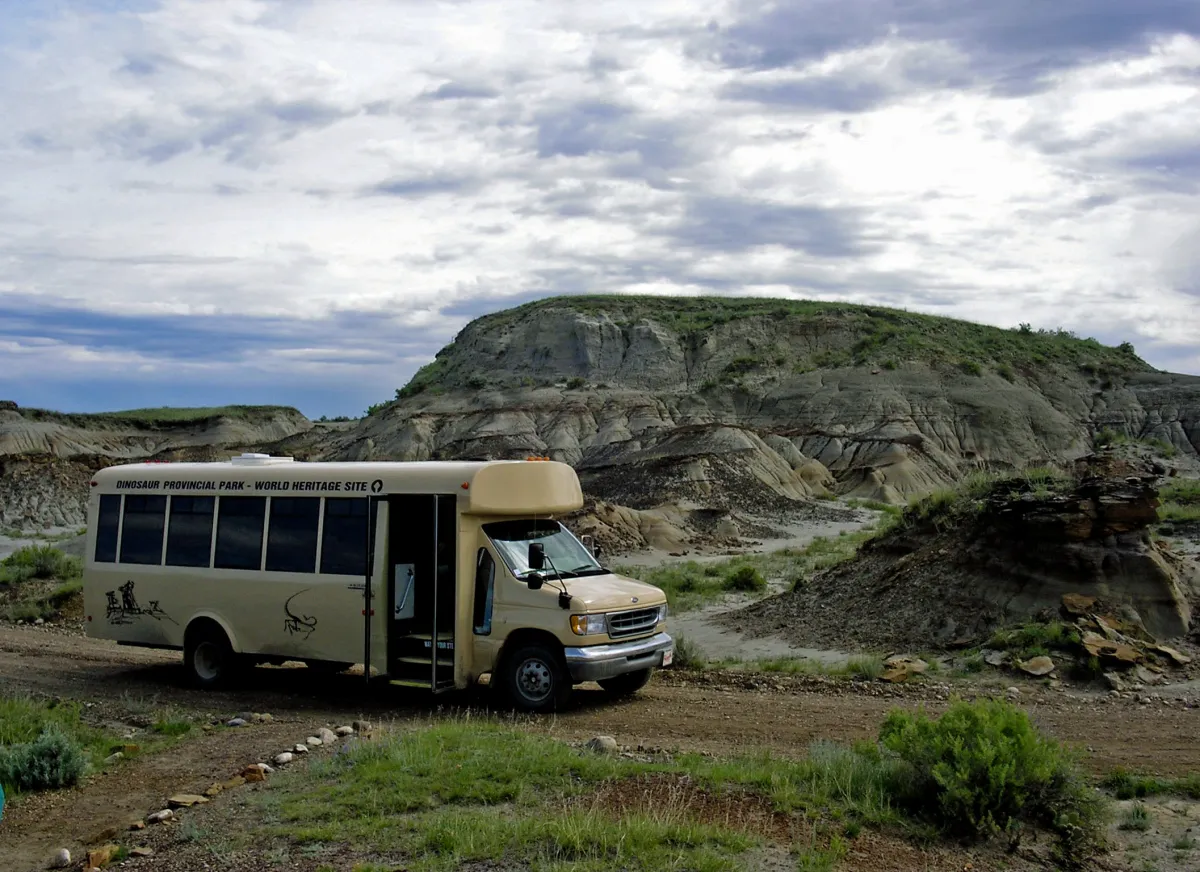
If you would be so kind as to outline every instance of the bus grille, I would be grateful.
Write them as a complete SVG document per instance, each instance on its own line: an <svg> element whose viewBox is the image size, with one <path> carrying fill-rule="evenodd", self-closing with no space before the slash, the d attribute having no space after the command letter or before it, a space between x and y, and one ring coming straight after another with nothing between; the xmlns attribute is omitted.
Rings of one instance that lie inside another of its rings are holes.
<svg viewBox="0 0 1200 872"><path fill-rule="evenodd" d="M660 610L658 606L654 607L613 613L607 615L608 635L612 638L620 638L648 632L654 629L658 622Z"/></svg>

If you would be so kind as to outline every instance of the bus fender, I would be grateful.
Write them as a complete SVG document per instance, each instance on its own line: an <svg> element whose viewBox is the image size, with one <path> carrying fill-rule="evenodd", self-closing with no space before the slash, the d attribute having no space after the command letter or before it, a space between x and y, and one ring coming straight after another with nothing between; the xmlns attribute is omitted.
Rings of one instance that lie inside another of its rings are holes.
<svg viewBox="0 0 1200 872"><path fill-rule="evenodd" d="M189 628L199 620L207 619L212 621L218 625L224 632L230 644L232 651L236 653L241 653L241 647L235 634L227 621L218 614L210 610L203 610L194 614L188 622L187 627Z"/></svg>

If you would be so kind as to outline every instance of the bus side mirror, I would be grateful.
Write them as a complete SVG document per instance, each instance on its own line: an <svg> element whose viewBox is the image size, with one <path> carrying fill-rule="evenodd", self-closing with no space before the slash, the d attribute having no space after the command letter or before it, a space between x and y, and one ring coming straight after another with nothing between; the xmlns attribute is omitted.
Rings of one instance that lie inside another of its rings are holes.
<svg viewBox="0 0 1200 872"><path fill-rule="evenodd" d="M532 573L526 578L526 582L530 590L538 590L544 585L544 577L537 573Z"/></svg>
<svg viewBox="0 0 1200 872"><path fill-rule="evenodd" d="M545 565L544 544L539 542L534 542L529 544L528 555L528 563L530 568L536 570L541 570Z"/></svg>
<svg viewBox="0 0 1200 872"><path fill-rule="evenodd" d="M593 548L593 556L597 561L601 560L603 552L602 548L599 544L595 544Z"/></svg>

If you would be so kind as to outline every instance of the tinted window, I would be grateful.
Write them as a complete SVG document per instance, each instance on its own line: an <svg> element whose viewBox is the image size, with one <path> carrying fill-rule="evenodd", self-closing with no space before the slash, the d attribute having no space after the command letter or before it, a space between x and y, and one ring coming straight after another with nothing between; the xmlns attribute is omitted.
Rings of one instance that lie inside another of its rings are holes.
<svg viewBox="0 0 1200 872"><path fill-rule="evenodd" d="M481 548L478 552L475 585L474 608L474 634L485 635L490 634L494 587L495 563L487 549Z"/></svg>
<svg viewBox="0 0 1200 872"><path fill-rule="evenodd" d="M266 497L221 497L219 501L217 531L214 567L222 569L242 569L255 570L260 569L266 501Z"/></svg>
<svg viewBox="0 0 1200 872"><path fill-rule="evenodd" d="M120 553L120 563L151 565L161 565L166 506L167 497L161 496L126 495L124 502L124 514L121 534Z"/></svg>
<svg viewBox="0 0 1200 872"><path fill-rule="evenodd" d="M99 513L97 522L94 561L111 563L116 561L120 515L121 499L120 495L104 495L100 497Z"/></svg>
<svg viewBox="0 0 1200 872"><path fill-rule="evenodd" d="M325 517L322 536L321 573L366 576L366 547L368 500L364 498L326 498L325 503Z"/></svg>
<svg viewBox="0 0 1200 872"><path fill-rule="evenodd" d="M320 508L320 498L288 498L274 497L271 502L266 561L266 570L271 571L296 572L314 572L316 568L317 539Z"/></svg>
<svg viewBox="0 0 1200 872"><path fill-rule="evenodd" d="M215 498L210 496L173 496L171 502L168 530L166 563L173 566L208 567L210 563Z"/></svg>

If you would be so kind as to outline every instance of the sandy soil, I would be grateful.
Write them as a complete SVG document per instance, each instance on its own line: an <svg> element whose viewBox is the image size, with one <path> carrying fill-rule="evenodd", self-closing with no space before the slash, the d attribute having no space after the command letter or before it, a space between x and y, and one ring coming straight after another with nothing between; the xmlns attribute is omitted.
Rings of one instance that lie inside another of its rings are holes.
<svg viewBox="0 0 1200 872"><path fill-rule="evenodd" d="M9 688L90 702L89 717L137 738L150 713L169 706L205 719L225 719L244 711L269 712L273 723L212 733L150 759L129 761L69 792L39 795L14 806L0 825L6 868L16 872L42 867L57 847L78 849L109 827L125 829L130 818L157 810L174 791L198 791L309 736L316 728L365 718L381 725L410 723L482 710L481 696L472 692L437 698L392 688L370 689L352 675L316 680L303 669L257 669L236 689L215 694L186 688L177 654L126 648L52 629L0 627L0 684ZM943 708L950 691L947 686L898 687L876 683L853 684L808 678L697 675L667 671L635 698L615 704L597 689L581 688L571 709L554 717L514 719L517 724L570 740L610 734L624 745L730 754L763 748L782 755L800 755L815 738L847 741L874 736L885 713L893 706ZM1165 776L1200 770L1200 709L1169 700L1147 703L1049 690L1029 681L1023 703L1046 731L1082 749L1088 766L1101 773L1117 765Z"/></svg>

